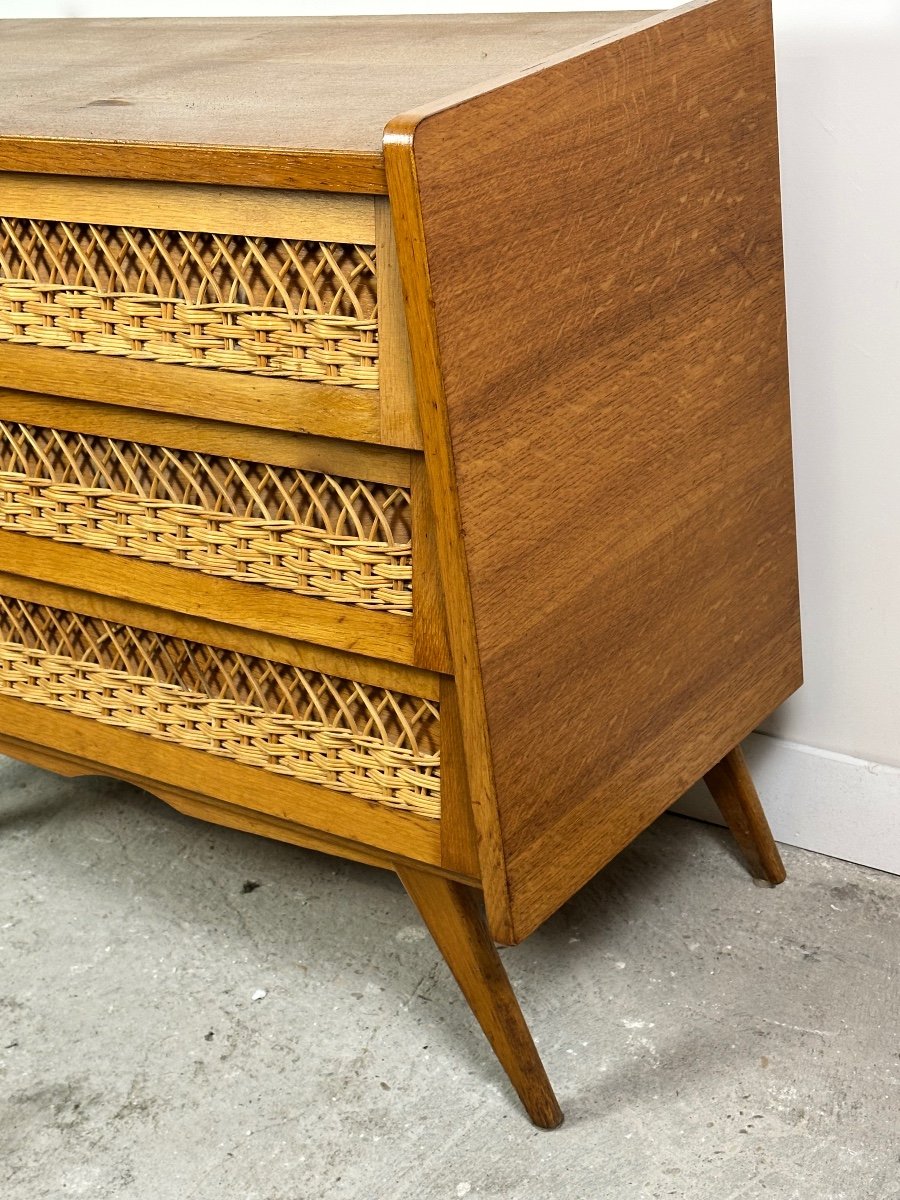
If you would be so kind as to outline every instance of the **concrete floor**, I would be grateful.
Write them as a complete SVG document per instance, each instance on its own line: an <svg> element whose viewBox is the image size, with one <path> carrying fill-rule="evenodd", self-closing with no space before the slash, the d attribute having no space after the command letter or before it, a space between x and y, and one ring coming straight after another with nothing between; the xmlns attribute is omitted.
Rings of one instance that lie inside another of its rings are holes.
<svg viewBox="0 0 900 1200"><path fill-rule="evenodd" d="M775 891L752 886L720 830L675 816L662 819L528 942L503 954L568 1117L560 1131L544 1134L530 1127L396 879L384 873L191 821L126 786L99 780L68 781L0 759L0 1196L7 1200L78 1196L107 1200L347 1200L678 1198L694 1200L889 1200L900 1196L900 879L787 848L788 883Z"/></svg>

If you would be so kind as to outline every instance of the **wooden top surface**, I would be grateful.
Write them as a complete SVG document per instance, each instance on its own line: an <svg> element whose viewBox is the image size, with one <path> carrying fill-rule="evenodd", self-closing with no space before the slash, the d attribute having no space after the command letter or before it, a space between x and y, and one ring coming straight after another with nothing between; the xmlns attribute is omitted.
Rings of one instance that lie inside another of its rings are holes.
<svg viewBox="0 0 900 1200"><path fill-rule="evenodd" d="M374 17L0 21L0 168L233 183L222 175L223 150L241 162L244 182L264 185L383 191L382 138L385 123L400 113L532 67L552 55L643 19L645 12Z"/></svg>

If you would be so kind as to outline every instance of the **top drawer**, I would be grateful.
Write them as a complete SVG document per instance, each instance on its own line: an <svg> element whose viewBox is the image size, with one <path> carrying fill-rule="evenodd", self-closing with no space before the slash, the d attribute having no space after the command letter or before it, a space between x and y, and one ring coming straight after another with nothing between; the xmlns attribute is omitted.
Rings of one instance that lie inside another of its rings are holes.
<svg viewBox="0 0 900 1200"><path fill-rule="evenodd" d="M122 404L128 390L143 407L152 393L165 410L220 417L225 403L228 419L341 437L416 446L418 441L399 289L387 202L368 197L0 174L0 383Z"/></svg>

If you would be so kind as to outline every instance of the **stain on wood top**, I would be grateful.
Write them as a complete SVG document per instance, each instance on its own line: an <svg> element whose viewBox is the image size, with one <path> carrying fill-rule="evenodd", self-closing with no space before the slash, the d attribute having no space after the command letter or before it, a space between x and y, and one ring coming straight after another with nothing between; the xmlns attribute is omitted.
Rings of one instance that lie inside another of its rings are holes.
<svg viewBox="0 0 900 1200"><path fill-rule="evenodd" d="M220 182L214 152L256 151L242 166L258 176L243 181L270 184L262 151L278 161L288 153L298 186L328 186L328 178L306 181L304 172L327 176L328 157L337 177L334 187L383 190L382 136L385 123L402 111L528 68L557 53L643 19L648 12L256 19L0 20L4 68L0 78L0 169L69 171L67 143L77 143L83 172ZM85 153L85 143L98 152L96 164Z"/></svg>

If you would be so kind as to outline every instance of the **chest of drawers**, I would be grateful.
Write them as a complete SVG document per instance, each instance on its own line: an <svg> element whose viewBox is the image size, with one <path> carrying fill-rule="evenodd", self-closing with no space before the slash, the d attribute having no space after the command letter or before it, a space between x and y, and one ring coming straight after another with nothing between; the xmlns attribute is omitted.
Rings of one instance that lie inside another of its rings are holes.
<svg viewBox="0 0 900 1200"><path fill-rule="evenodd" d="M553 1127L562 1116L494 946L520 942L697 779L704 776L756 874L778 883L784 873L737 743L800 683L800 667L771 30L764 0L713 0L670 12L501 17L5 23L0 129L0 750L64 773L104 773L132 781L193 816L397 871L535 1123Z"/></svg>

